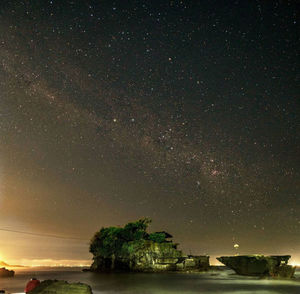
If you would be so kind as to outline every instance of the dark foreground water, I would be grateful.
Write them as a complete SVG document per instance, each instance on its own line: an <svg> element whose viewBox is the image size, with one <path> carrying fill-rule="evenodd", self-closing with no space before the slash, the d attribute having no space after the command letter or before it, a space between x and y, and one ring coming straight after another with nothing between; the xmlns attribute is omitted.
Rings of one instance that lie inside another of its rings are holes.
<svg viewBox="0 0 300 294"><path fill-rule="evenodd" d="M57 279L66 280L70 282L82 282L91 285L94 294L102 294L106 293L115 294L117 293L124 294L132 293L137 294L165 294L172 293L189 294L202 293L213 294L217 293L246 294L258 293L259 294L273 294L277 293L292 294L300 294L300 271L296 271L296 279L292 280L281 280L261 279L249 277L243 277L236 275L230 270L224 270L212 272L196 274L181 274L177 273L159 274L98 274L83 272L79 270L61 269L35 270L19 270L14 278L8 278L0 279L0 289L4 289L10 293L21 293L30 277L35 276L41 280L48 279Z"/></svg>

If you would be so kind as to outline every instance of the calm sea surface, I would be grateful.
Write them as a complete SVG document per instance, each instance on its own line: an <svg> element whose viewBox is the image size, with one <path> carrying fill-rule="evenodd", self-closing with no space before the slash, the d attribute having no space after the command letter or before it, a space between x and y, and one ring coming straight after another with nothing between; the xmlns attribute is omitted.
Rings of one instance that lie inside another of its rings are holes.
<svg viewBox="0 0 300 294"><path fill-rule="evenodd" d="M92 288L94 294L102 294L107 293L114 294L118 293L125 294L129 293L138 294L153 294L176 293L184 294L205 293L210 294L221 293L244 294L258 293L261 294L271 294L280 293L289 294L300 294L300 273L299 268L296 274L296 279L292 280L279 280L261 279L249 277L243 277L236 275L230 270L224 270L206 273L194 274L181 274L177 273L157 274L144 274L140 273L134 274L123 273L119 274L96 274L87 272L83 272L79 269L55 269L41 269L17 270L14 278L0 278L0 289L4 289L9 293L21 293L23 290L27 281L33 276L37 277L41 280L50 279L66 280L70 282L81 282L89 284Z"/></svg>

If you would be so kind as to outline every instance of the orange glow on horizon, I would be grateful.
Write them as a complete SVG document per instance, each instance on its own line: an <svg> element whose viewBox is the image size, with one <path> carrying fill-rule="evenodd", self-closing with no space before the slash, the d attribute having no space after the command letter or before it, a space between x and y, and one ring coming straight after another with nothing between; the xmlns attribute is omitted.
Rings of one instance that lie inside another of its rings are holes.
<svg viewBox="0 0 300 294"><path fill-rule="evenodd" d="M20 265L22 265L28 267L75 267L80 266L78 267L85 266L90 266L92 262L91 260L65 260L45 259L34 259L32 260L28 259L24 259L20 261Z"/></svg>

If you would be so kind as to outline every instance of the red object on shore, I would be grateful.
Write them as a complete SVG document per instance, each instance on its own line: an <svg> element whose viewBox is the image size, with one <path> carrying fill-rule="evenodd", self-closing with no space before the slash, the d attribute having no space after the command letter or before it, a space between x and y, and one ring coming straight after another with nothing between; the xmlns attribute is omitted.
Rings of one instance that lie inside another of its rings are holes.
<svg viewBox="0 0 300 294"><path fill-rule="evenodd" d="M29 293L39 285L40 285L40 281L36 279L34 279L30 280L27 284L25 289L25 293Z"/></svg>

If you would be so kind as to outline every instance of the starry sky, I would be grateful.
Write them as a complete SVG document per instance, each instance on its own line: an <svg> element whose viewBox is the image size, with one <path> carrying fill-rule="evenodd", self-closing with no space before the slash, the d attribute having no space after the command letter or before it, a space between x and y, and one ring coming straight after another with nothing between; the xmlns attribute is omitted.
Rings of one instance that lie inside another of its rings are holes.
<svg viewBox="0 0 300 294"><path fill-rule="evenodd" d="M8 261L26 264L51 262L76 264L89 262L88 241L101 226L120 225L146 216L154 220L149 230L167 230L186 253L218 255L235 253L233 244L240 244L239 253L290 254L300 263L299 99L299 1L219 1L214 0L188 1L147 0L117 1L96 0L60 1L9 1L0 3L0 229L23 231L43 236L0 231L0 257ZM46 235L55 235L63 238L53 238Z"/></svg>

